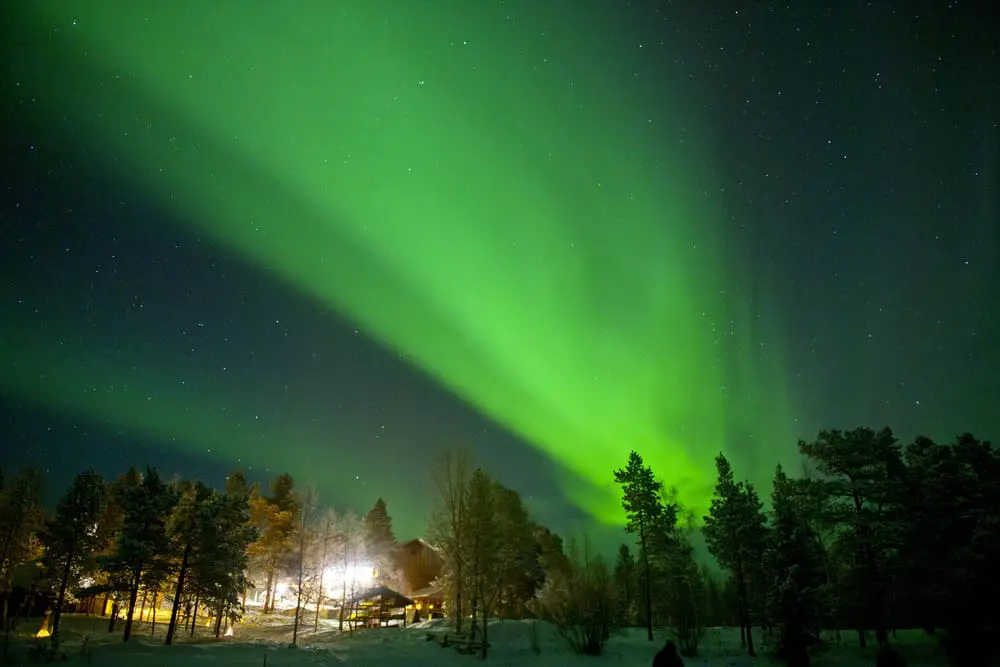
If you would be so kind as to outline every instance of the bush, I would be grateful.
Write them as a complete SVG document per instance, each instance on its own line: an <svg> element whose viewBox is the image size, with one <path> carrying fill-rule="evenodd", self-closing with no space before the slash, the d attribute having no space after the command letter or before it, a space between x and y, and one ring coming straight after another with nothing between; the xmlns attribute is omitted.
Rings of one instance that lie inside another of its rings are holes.
<svg viewBox="0 0 1000 667"><path fill-rule="evenodd" d="M581 550L571 541L569 548L569 566L566 573L552 573L533 601L532 608L539 617L552 623L574 652L579 654L596 656L602 653L604 644L615 627L618 614L617 590L607 564L602 558L590 555L586 539Z"/></svg>

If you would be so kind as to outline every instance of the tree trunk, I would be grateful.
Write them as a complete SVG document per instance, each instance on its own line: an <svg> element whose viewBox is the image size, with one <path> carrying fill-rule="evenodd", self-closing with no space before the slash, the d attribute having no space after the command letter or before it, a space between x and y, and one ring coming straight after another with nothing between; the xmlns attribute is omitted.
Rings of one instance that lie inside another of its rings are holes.
<svg viewBox="0 0 1000 667"><path fill-rule="evenodd" d="M651 579L648 550L645 544L645 535L641 533L640 537L644 568L644 589L646 614L646 618L648 641L653 642L653 621L652 608Z"/></svg>
<svg viewBox="0 0 1000 667"><path fill-rule="evenodd" d="M481 658L485 660L487 658L488 648L488 606L486 606L482 615L483 627L482 639Z"/></svg>
<svg viewBox="0 0 1000 667"><path fill-rule="evenodd" d="M461 556L458 556L455 562L455 574L454 579L456 608L455 611L455 631L456 635L460 635L462 631L463 611L463 585L462 581L463 571Z"/></svg>
<svg viewBox="0 0 1000 667"><path fill-rule="evenodd" d="M744 576L740 571L738 578L738 590L741 618L741 624L746 628L746 644L748 655L755 657L755 650L752 631L748 602L748 594Z"/></svg>
<svg viewBox="0 0 1000 667"><path fill-rule="evenodd" d="M112 607L109 619L108 630L109 634L110 633L114 632L118 613L119 613L119 604L117 600L112 600Z"/></svg>
<svg viewBox="0 0 1000 667"><path fill-rule="evenodd" d="M178 574L174 600L172 606L170 619L165 640L165 645L170 645L172 643L176 627L179 604L183 592L191 549L191 544L189 541L185 546Z"/></svg>
<svg viewBox="0 0 1000 667"><path fill-rule="evenodd" d="M272 593L272 586L274 578L274 569L268 566L266 584L265 600L264 602L263 613L265 614L269 613L270 609Z"/></svg>
<svg viewBox="0 0 1000 667"><path fill-rule="evenodd" d="M302 606L302 589L304 574L304 552L306 536L305 529L306 525L305 520L306 513L303 510L302 519L301 535L299 547L298 570L296 600L296 606L294 619L292 645L296 647Z"/></svg>
<svg viewBox="0 0 1000 667"><path fill-rule="evenodd" d="M133 571L133 580L131 583L131 588L124 632L123 642L127 642L131 636L133 617L138 596L138 590L141 582L142 564Z"/></svg>
<svg viewBox="0 0 1000 667"><path fill-rule="evenodd" d="M346 609L347 595L346 570L345 568L345 576L343 586L341 603L339 613L339 632L343 631L344 618Z"/></svg>
<svg viewBox="0 0 1000 667"><path fill-rule="evenodd" d="M68 551L65 562L62 575L57 599L52 616L52 624L51 641L53 648L57 648L62 606L63 606L74 554L75 544L71 544Z"/></svg>
<svg viewBox="0 0 1000 667"><path fill-rule="evenodd" d="M153 591L153 601L151 611L151 637L155 635L156 618L157 616L159 591L158 588Z"/></svg>
<svg viewBox="0 0 1000 667"><path fill-rule="evenodd" d="M220 638L221 627L224 611L225 613L225 605L224 601L220 601L217 611L216 621L214 630L215 638Z"/></svg>
<svg viewBox="0 0 1000 667"><path fill-rule="evenodd" d="M197 616L200 600L200 595L196 594L192 609L191 623L190 628L190 632L189 636L193 637L195 633L195 629L197 621Z"/></svg>
<svg viewBox="0 0 1000 667"><path fill-rule="evenodd" d="M319 589L317 595L317 599L315 611L314 626L314 633L318 632L318 629L321 603L323 598L322 577L320 579Z"/></svg>
<svg viewBox="0 0 1000 667"><path fill-rule="evenodd" d="M139 616L140 621L144 621L144 616L146 604L147 603L148 591L146 587L144 587L140 605Z"/></svg>

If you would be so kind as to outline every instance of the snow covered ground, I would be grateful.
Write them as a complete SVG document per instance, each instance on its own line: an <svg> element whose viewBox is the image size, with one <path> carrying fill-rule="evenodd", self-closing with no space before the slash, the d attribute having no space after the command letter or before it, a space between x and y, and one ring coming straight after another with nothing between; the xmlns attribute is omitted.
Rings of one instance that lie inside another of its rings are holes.
<svg viewBox="0 0 1000 667"><path fill-rule="evenodd" d="M164 623L158 624L152 637L148 625L139 626L132 642L121 643L121 622L115 634L107 633L107 618L67 615L63 622L63 646L72 664L90 664L96 667L152 667L188 665L295 667L334 665L377 667L405 665L412 667L482 664L477 657L463 655L428 638L448 631L448 623L436 619L404 628L360 630L352 634L338 632L334 622L322 621L318 632L314 632L310 622L300 635L298 648L289 648L291 629L288 617L252 616L235 628L235 637L215 641L208 628L197 627L193 639L184 630L173 647L163 646ZM530 665L536 667L564 665L649 665L664 636L658 635L651 645L643 630L635 629L612 637L604 656L597 658L573 655L551 627L538 624L538 654L532 648L530 623L526 621L507 621L490 624L490 664L498 666ZM738 630L727 628L707 629L700 658L686 660L693 667L737 667L772 664L764 657L753 659L740 652ZM901 632L896 642L912 667L939 667L945 665L934 640L917 631ZM814 663L820 667L857 667L874 665L874 650L859 650L854 633L845 633L843 645L827 652ZM89 655L81 653L84 637L88 637Z"/></svg>

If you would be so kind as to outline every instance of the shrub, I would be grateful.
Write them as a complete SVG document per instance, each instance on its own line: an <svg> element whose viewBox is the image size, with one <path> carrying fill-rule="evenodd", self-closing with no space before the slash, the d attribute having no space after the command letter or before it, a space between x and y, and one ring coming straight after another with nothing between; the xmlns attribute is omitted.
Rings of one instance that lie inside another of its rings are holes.
<svg viewBox="0 0 1000 667"><path fill-rule="evenodd" d="M615 627L618 615L617 593L613 578L605 561L598 556L591 555L586 539L581 549L572 541L569 546L569 566L566 573L552 573L547 580L533 602L532 607L539 617L552 623L574 652L586 655L600 655L606 641Z"/></svg>

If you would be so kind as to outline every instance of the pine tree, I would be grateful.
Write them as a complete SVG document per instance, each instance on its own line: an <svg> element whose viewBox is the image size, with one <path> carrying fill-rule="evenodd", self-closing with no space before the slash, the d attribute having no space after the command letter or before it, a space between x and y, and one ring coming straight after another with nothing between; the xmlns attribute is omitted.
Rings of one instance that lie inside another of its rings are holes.
<svg viewBox="0 0 1000 667"><path fill-rule="evenodd" d="M642 585L645 602L646 619L648 641L653 641L653 621L651 551L654 547L654 534L656 527L663 519L664 509L660 495L663 485L656 480L650 468L645 466L640 455L633 450L629 456L626 468L614 471L615 482L622 486L623 492L622 504L626 514L626 531L636 535L642 567Z"/></svg>
<svg viewBox="0 0 1000 667"><path fill-rule="evenodd" d="M207 509L214 499L215 493L199 481L194 483L183 483L176 489L179 499L168 521L167 528L174 552L181 554L176 574L176 584L170 618L164 644L171 645L176 629L180 604L185 592L185 582L189 572L190 564L199 557L198 550L203 545L209 531L215 528L207 521L211 518L211 511Z"/></svg>
<svg viewBox="0 0 1000 667"><path fill-rule="evenodd" d="M493 612L504 617L522 616L528 602L533 598L544 578L539 559L539 546L535 536L535 527L520 496L516 491L496 482L494 491L501 536L500 565L502 576L496 580L497 588L495 595L498 601Z"/></svg>
<svg viewBox="0 0 1000 667"><path fill-rule="evenodd" d="M768 558L770 577L767 602L771 617L777 621L780 633L778 651L789 667L809 667L808 646L818 640L822 622L820 594L825 582L823 554L802 510L803 504L795 486L779 464L774 477L772 496L773 530L769 533Z"/></svg>
<svg viewBox="0 0 1000 667"><path fill-rule="evenodd" d="M741 625L744 629L748 653L753 656L755 652L751 625L753 616L750 609L749 581L763 562L764 541L766 536L765 521L761 503L755 489L748 483L735 481L732 469L726 457L720 453L716 460L718 478L709 513L704 518L703 534L709 550L723 567L729 570L735 578L739 602Z"/></svg>
<svg viewBox="0 0 1000 667"><path fill-rule="evenodd" d="M167 520L177 501L176 491L161 480L155 469L147 467L146 472L137 485L120 487L121 493L119 500L123 514L122 525L113 553L103 560L112 577L126 581L128 589L128 609L125 622L123 641L127 641L131 638L134 614L140 586L147 570L156 567L156 562L170 554L170 545L166 527Z"/></svg>
<svg viewBox="0 0 1000 667"><path fill-rule="evenodd" d="M45 560L49 570L59 583L58 593L52 616L51 640L53 648L58 648L61 613L71 575L78 574L79 566L89 558L100 544L99 524L104 512L107 489L103 478L91 468L77 475L57 504L55 513L47 523L42 538L45 549Z"/></svg>
<svg viewBox="0 0 1000 667"><path fill-rule="evenodd" d="M294 536L298 526L300 509L294 489L294 480L289 474L281 474L271 482L271 495L264 496L257 487L252 489L250 499L253 525L257 528L258 537L251 549L251 556L257 560L266 574L264 613L272 612L275 603L274 594L277 583L278 571L284 561L294 550Z"/></svg>
<svg viewBox="0 0 1000 667"><path fill-rule="evenodd" d="M393 587L397 585L393 580L394 553L396 546L395 538L392 528L392 520L388 513L385 501L380 496L372 508L364 517L366 549L376 568L376 576L383 585Z"/></svg>
<svg viewBox="0 0 1000 667"><path fill-rule="evenodd" d="M888 585L885 541L895 528L888 523L893 505L900 499L903 488L903 464L899 445L891 430L886 428L877 432L868 428L858 428L847 432L837 430L821 431L814 443L799 441L799 450L815 462L824 479L816 481L831 500L832 513L828 519L842 528L839 534L842 544L853 552L855 565L850 572L861 613L858 635L861 646L866 646L865 630L874 628L879 636L885 635L888 626L887 611Z"/></svg>
<svg viewBox="0 0 1000 667"><path fill-rule="evenodd" d="M227 488L224 494L215 493L203 508L203 531L196 558L192 561L191 570L199 595L213 609L216 621L214 631L216 637L220 636L223 620L230 624L239 620L241 607L240 600L248 585L249 547L258 537L257 529L251 519L250 497L246 483L238 477L227 482Z"/></svg>
<svg viewBox="0 0 1000 667"><path fill-rule="evenodd" d="M39 506L39 500L41 493L41 481L37 471L28 468L10 480L6 480L0 492L0 596L3 600L0 604L0 620L2 620L5 636L9 635L15 619L9 612L8 606L14 570L31 557L33 536L43 520L43 514Z"/></svg>
<svg viewBox="0 0 1000 667"><path fill-rule="evenodd" d="M618 591L618 598L620 605L620 624L627 627L634 624L636 614L638 574L635 559L627 544L622 543L619 547L613 575Z"/></svg>

